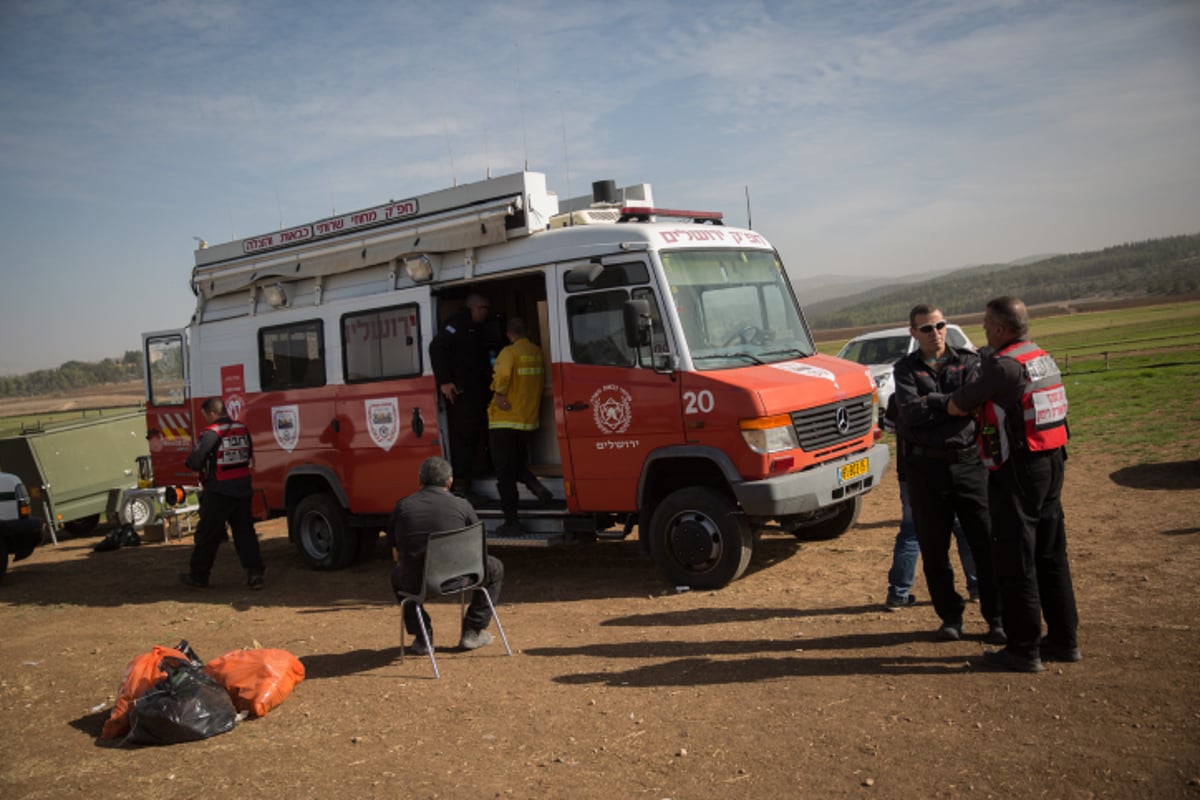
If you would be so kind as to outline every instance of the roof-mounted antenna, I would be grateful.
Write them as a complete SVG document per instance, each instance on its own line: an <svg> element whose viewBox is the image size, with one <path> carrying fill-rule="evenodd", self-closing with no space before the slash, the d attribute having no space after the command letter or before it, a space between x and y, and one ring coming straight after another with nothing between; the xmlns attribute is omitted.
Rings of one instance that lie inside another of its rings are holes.
<svg viewBox="0 0 1200 800"><path fill-rule="evenodd" d="M452 186L457 186L456 168L446 119L443 115L443 128L452 174Z"/></svg>
<svg viewBox="0 0 1200 800"><path fill-rule="evenodd" d="M560 114L562 122L562 131L564 155L564 164L567 192L567 197L572 197L571 190L570 170L568 156L567 136L565 122L565 110L560 100Z"/></svg>
<svg viewBox="0 0 1200 800"><path fill-rule="evenodd" d="M515 60L518 76L518 89L517 93L521 118L521 123L523 140L524 160L524 171L529 172L529 160L527 130L525 111L523 100L524 93L522 90L521 53L518 49Z"/></svg>
<svg viewBox="0 0 1200 800"><path fill-rule="evenodd" d="M753 230L752 222L751 209L750 194L748 185L746 185L745 190L747 214L747 229Z"/></svg>

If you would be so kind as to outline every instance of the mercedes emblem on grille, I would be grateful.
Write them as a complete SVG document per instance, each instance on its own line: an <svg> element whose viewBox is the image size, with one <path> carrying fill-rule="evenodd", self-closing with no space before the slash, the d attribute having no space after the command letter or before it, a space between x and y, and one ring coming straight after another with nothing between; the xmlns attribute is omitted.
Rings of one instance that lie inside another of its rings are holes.
<svg viewBox="0 0 1200 800"><path fill-rule="evenodd" d="M845 407L841 405L836 412L836 426L838 431L844 435L849 433L851 425L849 415Z"/></svg>

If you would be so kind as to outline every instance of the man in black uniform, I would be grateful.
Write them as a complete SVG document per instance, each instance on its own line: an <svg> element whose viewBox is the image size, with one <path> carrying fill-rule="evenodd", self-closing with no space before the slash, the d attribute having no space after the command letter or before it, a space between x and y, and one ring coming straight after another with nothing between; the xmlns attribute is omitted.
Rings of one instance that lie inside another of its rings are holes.
<svg viewBox="0 0 1200 800"><path fill-rule="evenodd" d="M264 567L252 515L252 487L251 476L252 444L248 428L243 424L228 418L222 398L212 397L202 403L201 410L207 424L194 450L185 461L187 467L201 473L200 518L194 536L194 545L188 572L179 574L179 579L186 585L201 588L208 587L209 577L219 546L226 538L226 523L232 528L234 544L240 561L247 574L247 585L253 589L262 589L264 585Z"/></svg>
<svg viewBox="0 0 1200 800"><path fill-rule="evenodd" d="M992 530L993 562L1003 606L1002 610L1009 641L1004 649L984 652L985 662L998 668L1023 672L1041 672L1043 660L1075 662L1082 659L1077 641L1078 617L1069 565L1061 497L1064 475L1067 403L1059 371L1052 357L1028 340L1028 314L1023 302L1014 297L1001 297L988 301L983 324L989 347L984 351L980 378L955 391L947 407L951 414L966 415L978 410L981 452L990 471L988 487ZM1046 623L1046 637L1040 635L1043 615Z"/></svg>
<svg viewBox="0 0 1200 800"><path fill-rule="evenodd" d="M475 463L486 429L491 376L491 358L484 326L489 314L489 301L480 294L472 293L466 299L465 306L453 315L430 342L429 351L436 382L445 404L449 424L450 444L450 458L453 468L456 490L469 498Z"/></svg>
<svg viewBox="0 0 1200 800"><path fill-rule="evenodd" d="M975 560L981 615L988 626L987 641L996 645L1005 643L996 584L990 561L987 473L977 448L975 422L971 418L949 415L946 404L949 395L978 374L979 357L970 350L950 347L946 343L944 315L938 308L919 304L910 311L910 331L920 347L894 365L898 439L903 440L904 469L926 581L934 607L942 621L937 636L950 641L961 639L965 599L955 590L953 570L949 561L949 547L956 514Z"/></svg>
<svg viewBox="0 0 1200 800"><path fill-rule="evenodd" d="M419 467L420 489L397 503L389 521L387 534L395 563L391 576L393 590L417 593L421 589L427 540L430 533L461 529L477 522L478 518L471 504L449 491L453 481L451 464L438 457L429 457ZM498 601L504 574L502 561L488 554L484 587L474 591L463 620L459 648L471 650L488 645L495 639L486 629L492 618L491 609L480 591L487 591L494 605ZM418 638L412 648L414 653L424 655L428 653L421 639L416 604L408 603L404 608L404 625L409 634ZM428 614L422 608L421 613L432 644L433 632Z"/></svg>

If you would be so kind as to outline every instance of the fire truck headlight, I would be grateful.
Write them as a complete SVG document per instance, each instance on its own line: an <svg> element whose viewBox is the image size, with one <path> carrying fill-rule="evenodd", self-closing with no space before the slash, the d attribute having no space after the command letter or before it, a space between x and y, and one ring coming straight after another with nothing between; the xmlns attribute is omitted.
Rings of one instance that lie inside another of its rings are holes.
<svg viewBox="0 0 1200 800"><path fill-rule="evenodd" d="M799 444L792 421L788 414L769 417L740 420L739 426L744 440L749 448L756 453L766 454L799 448Z"/></svg>

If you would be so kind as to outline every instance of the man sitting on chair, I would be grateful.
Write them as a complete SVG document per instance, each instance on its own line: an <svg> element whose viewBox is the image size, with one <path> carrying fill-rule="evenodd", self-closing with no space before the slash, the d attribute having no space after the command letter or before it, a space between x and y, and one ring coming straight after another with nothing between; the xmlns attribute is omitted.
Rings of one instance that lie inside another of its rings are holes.
<svg viewBox="0 0 1200 800"><path fill-rule="evenodd" d="M430 533L461 529L479 521L471 503L449 491L453 482L453 469L450 463L439 457L429 457L419 467L420 489L397 503L389 520L387 535L396 564L391 573L392 587L397 591L419 592L424 578L424 566L427 538ZM487 600L477 588L472 594L463 622L459 647L468 651L491 644L495 638L486 630L492 616ZM503 575L503 566L500 560L489 554L487 558L487 575L483 585L494 603L498 601ZM411 652L426 656L427 651L421 638L417 604L409 603L404 606L404 624L407 632L417 638ZM422 607L421 611L432 643L433 634L429 616Z"/></svg>

